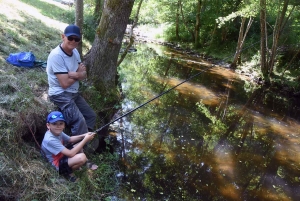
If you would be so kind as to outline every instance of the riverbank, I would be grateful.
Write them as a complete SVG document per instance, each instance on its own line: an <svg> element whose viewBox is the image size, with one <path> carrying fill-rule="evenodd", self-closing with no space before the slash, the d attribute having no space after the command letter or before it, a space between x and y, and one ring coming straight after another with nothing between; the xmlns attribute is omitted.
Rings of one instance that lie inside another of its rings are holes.
<svg viewBox="0 0 300 201"><path fill-rule="evenodd" d="M266 87L273 91L282 95L288 97L300 98L300 91L298 90L299 86L300 76L295 75L286 79L284 76L285 71L281 73L277 72L274 72L275 75L271 77L271 82L265 82L262 75L260 67L260 59L258 55L253 57L250 61L244 61L239 64L236 69L230 69L233 71L243 80L252 84L256 85L257 87L262 86ZM221 59L217 59L212 56L205 53L200 49L200 50L189 48L189 45L173 42L164 41L163 36L164 26L160 27L152 27L142 26L140 27L135 27L133 30L133 36L136 43L151 43L169 47L179 52L195 59L200 58L209 62L215 65L229 69L231 64L225 61ZM128 25L126 31L125 37L129 38L131 27L131 25Z"/></svg>
<svg viewBox="0 0 300 201"><path fill-rule="evenodd" d="M156 27L149 27L143 26L141 28L136 26L133 30L133 37L136 43L151 43L168 47L188 56L192 58L198 59L199 58L218 66L226 68L230 68L230 63L228 63L223 60L217 59L198 50L190 48L186 48L187 45L182 44L174 42L168 42L164 40L161 36L163 35L163 28L159 27L155 28ZM236 74L240 76L240 78L249 82L255 83L261 85L263 84L263 80L258 68L258 61L253 61L249 62L245 62L241 65L237 65L237 69L232 69ZM126 31L125 40L129 41L129 38L131 29L131 25L128 25Z"/></svg>

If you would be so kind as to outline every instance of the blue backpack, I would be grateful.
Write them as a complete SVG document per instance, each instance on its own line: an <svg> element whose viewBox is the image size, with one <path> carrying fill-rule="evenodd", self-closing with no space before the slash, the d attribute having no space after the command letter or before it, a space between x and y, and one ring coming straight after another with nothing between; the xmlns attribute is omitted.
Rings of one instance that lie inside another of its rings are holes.
<svg viewBox="0 0 300 201"><path fill-rule="evenodd" d="M21 52L17 53L11 53L7 59L5 60L9 63L15 66L22 67L34 67L35 61L35 57L33 53L31 52Z"/></svg>

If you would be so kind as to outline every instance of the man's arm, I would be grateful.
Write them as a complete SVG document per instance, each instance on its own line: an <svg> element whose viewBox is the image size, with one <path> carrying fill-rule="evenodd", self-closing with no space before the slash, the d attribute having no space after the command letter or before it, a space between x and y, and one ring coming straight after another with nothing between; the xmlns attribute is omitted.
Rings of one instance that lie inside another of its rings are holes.
<svg viewBox="0 0 300 201"><path fill-rule="evenodd" d="M87 77L86 68L84 65L85 64L80 63L76 72L70 72L66 73L56 74L56 78L57 77L60 84L63 89L65 89L69 87L76 82L76 81L85 79Z"/></svg>
<svg viewBox="0 0 300 201"><path fill-rule="evenodd" d="M56 74L56 78L57 77L60 84L63 89L65 89L69 87L76 82L76 81L85 79L86 77L86 71L81 71L83 72L68 72L68 74Z"/></svg>
<svg viewBox="0 0 300 201"><path fill-rule="evenodd" d="M69 77L77 80L82 80L86 78L87 77L86 68L84 64L83 63L79 63L78 68L76 72L69 72Z"/></svg>
<svg viewBox="0 0 300 201"><path fill-rule="evenodd" d="M69 79L70 78L76 80L82 80L86 78L87 76L86 71L77 72L79 71L75 72L68 72Z"/></svg>

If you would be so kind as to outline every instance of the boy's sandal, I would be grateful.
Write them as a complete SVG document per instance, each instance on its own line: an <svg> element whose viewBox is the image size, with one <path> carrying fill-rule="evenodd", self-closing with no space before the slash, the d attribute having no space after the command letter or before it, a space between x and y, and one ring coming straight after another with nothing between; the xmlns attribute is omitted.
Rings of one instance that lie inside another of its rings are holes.
<svg viewBox="0 0 300 201"><path fill-rule="evenodd" d="M95 170L99 167L98 166L89 160L88 160L86 164L88 169Z"/></svg>
<svg viewBox="0 0 300 201"><path fill-rule="evenodd" d="M74 182L78 181L77 180L77 177L73 176L70 176L69 179L69 181Z"/></svg>
<svg viewBox="0 0 300 201"><path fill-rule="evenodd" d="M75 176L67 175L65 176L68 181L72 182L76 182L77 181L77 177Z"/></svg>

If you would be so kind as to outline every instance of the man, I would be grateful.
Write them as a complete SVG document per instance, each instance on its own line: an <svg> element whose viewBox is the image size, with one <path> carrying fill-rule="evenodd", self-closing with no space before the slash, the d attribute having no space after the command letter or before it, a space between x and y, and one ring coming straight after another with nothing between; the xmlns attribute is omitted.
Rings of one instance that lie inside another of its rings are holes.
<svg viewBox="0 0 300 201"><path fill-rule="evenodd" d="M95 134L90 132L80 135L73 136L71 137L64 133L63 131L65 127L65 121L64 117L62 113L58 111L52 111L47 117L47 125L48 131L46 132L41 146L42 152L48 160L59 172L61 174L68 178L70 181L75 182L76 178L73 173L74 170L78 169L87 162L87 156L82 152L80 152L85 144L90 141L94 138ZM67 145L79 142L71 149L66 148Z"/></svg>
<svg viewBox="0 0 300 201"><path fill-rule="evenodd" d="M80 56L76 48L81 40L80 28L75 25L70 25L65 28L64 34L62 34L62 43L52 50L48 57L46 70L47 70L49 89L48 94L51 101L60 108L65 118L66 124L70 126L72 135L78 135L89 132L87 130L93 130L97 116L84 99L78 92L79 85L79 81L86 78L86 68L81 61Z"/></svg>

